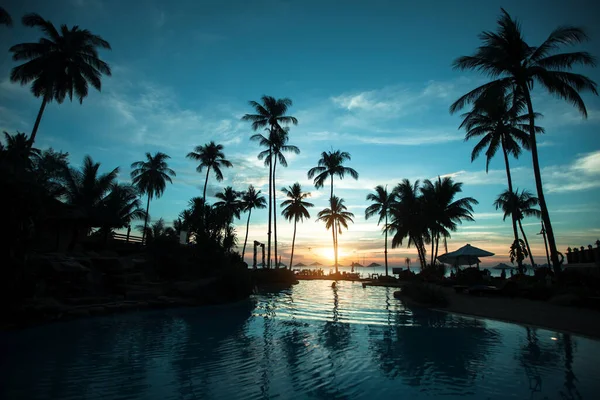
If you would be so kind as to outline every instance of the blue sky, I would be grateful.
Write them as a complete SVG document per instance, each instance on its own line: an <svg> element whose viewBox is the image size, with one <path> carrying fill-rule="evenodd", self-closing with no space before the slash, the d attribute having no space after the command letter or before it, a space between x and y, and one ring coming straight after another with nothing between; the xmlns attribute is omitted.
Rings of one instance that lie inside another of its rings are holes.
<svg viewBox="0 0 600 400"><path fill-rule="evenodd" d="M345 1L343 9L338 1L159 1L61 0L48 1L4 1L3 6L17 19L26 12L37 12L56 24L79 25L105 37L114 49L101 55L112 67L114 76L104 79L102 93L93 92L83 103L49 104L38 132L37 146L66 150L75 165L88 153L106 169L121 166L121 179L127 180L131 162L141 159L145 152L163 151L172 156L171 164L178 176L162 198L151 203L151 218L173 220L193 196L201 195L203 177L195 172L195 164L184 157L193 147L213 140L222 143L235 168L225 171L225 182L209 181L209 196L229 184L241 190L251 183L267 192L267 171L256 158L260 148L249 140L251 128L239 118L250 110L247 100L257 100L264 94L290 98L295 102L289 113L297 117L300 124L290 130L290 143L300 147L302 154L288 157L289 168L279 168L277 188L299 182L312 193L315 206L312 219L298 228L296 261L329 261L331 236L313 217L326 205L327 191L315 189L305 175L324 150L339 149L352 153L350 165L360 173L359 181L347 180L335 182L336 192L356 215L355 224L339 238L343 263L358 259L381 261L383 240L375 221L364 221L365 196L377 183L392 186L404 178L423 179L449 175L464 183L464 195L478 198L474 223L465 223L449 242L450 250L469 243L498 253L490 262L506 261L511 237L511 227L491 205L496 195L505 189L506 179L501 158L494 159L486 175L484 158L470 163L471 143L464 143L458 116L449 116L448 107L458 96L486 81L480 74L452 71L451 62L458 56L471 53L478 44L477 33L494 28L501 6L521 21L527 42L538 44L560 23L586 26L592 40L583 47L600 57L600 29L595 18L599 7L588 1L559 2L555 1L453 2ZM559 249L590 244L600 237L599 197L600 193L600 98L585 94L590 118L583 120L572 107L536 88L533 107L546 116L540 123L548 132L539 139L542 173ZM30 132L40 103L26 88L9 83L8 74L13 65L8 50L11 44L38 39L40 32L17 25L0 29L0 130ZM515 186L535 191L530 154L512 161ZM527 220L524 224L539 262L545 258L538 220ZM248 240L266 240L266 211L254 213ZM279 218L278 231L285 261L291 242L291 224ZM416 257L414 249L394 249L390 263L399 265L406 256ZM592 79L600 82L600 69L580 69ZM242 218L237 232L243 240L246 218Z"/></svg>

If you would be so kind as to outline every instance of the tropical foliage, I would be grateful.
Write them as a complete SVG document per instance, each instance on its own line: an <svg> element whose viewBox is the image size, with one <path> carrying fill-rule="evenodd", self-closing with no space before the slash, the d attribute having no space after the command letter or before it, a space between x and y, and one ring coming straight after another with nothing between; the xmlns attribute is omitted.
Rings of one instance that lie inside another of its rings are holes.
<svg viewBox="0 0 600 400"><path fill-rule="evenodd" d="M395 197L393 193L389 193L386 187L379 185L375 187L374 193L369 193L366 198L367 201L371 201L373 203L365 209L365 219L375 216L378 216L378 225L383 222L384 243L385 271L386 276L388 276L388 219L391 215L391 209L393 206L395 201Z"/></svg>
<svg viewBox="0 0 600 400"><path fill-rule="evenodd" d="M230 168L233 166L231 162L225 159L224 151L224 146L211 141L211 142L203 146L196 146L194 150L187 154L187 158L200 162L196 169L197 173L201 173L206 166L207 171L203 191L203 200L206 201L206 192L210 170L213 169L217 181L221 182L224 178L221 168L225 167Z"/></svg>
<svg viewBox="0 0 600 400"><path fill-rule="evenodd" d="M33 13L23 16L22 22L25 26L38 28L46 35L38 41L18 44L10 48L14 61L24 61L24 63L13 68L10 77L11 81L25 85L31 83L31 92L37 97L42 97L42 103L33 127L30 140L33 145L46 104L53 101L61 104L67 96L72 100L74 93L81 104L88 93L88 84L100 91L102 85L101 81L102 75L111 76L111 70L108 64L99 58L98 49L111 49L111 45L100 36L75 26L69 29L66 25L62 25L59 31L51 21L43 19L40 15Z"/></svg>
<svg viewBox="0 0 600 400"><path fill-rule="evenodd" d="M292 124L296 125L298 121L295 117L286 115L289 109L292 105L292 100L288 98L276 99L271 96L264 95L261 99L262 104L253 100L249 102L250 106L254 109L255 114L247 114L242 117L243 121L251 122L252 129L256 131L263 128L268 128L268 138L261 135L252 135L251 140L259 141L261 146L266 147L265 151L259 153L259 159L265 158L265 165L269 166L268 221L268 235L267 266L270 269L271 257L271 218L277 218L274 212L275 180L275 171L277 146L279 143L279 155L283 151L282 147L286 144L287 131L283 129L285 125ZM278 265L277 254L275 254L276 258L276 265Z"/></svg>
<svg viewBox="0 0 600 400"><path fill-rule="evenodd" d="M241 206L243 212L248 212L248 215L246 229L246 233L244 241L244 245L242 251L242 260L244 260L245 251L248 237L250 219L251 215L253 209L263 209L267 207L265 198L261 194L261 190L257 191L251 184L246 191L242 193L241 198Z"/></svg>
<svg viewBox="0 0 600 400"><path fill-rule="evenodd" d="M529 120L529 137L536 188L543 221L545 225L552 262L556 272L560 272L560 264L553 230L544 194L537 145L534 110L531 93L536 83L553 95L565 100L575 106L582 116L587 117L587 110L579 92L588 91L598 95L596 82L583 75L569 71L576 65L595 66L595 59L586 51L576 51L565 53L557 53L559 47L577 45L589 39L583 28L571 26L561 26L552 31L546 40L539 46L532 46L525 41L520 24L503 9L495 32L485 31L479 35L482 43L472 56L460 56L454 62L454 68L461 70L477 70L488 76L492 81L477 88L462 96L451 105L450 111L455 112L476 101L489 93L511 93L515 99L521 99L525 103Z"/></svg>
<svg viewBox="0 0 600 400"><path fill-rule="evenodd" d="M139 161L131 164L132 171L131 174L132 182L137 188L141 194L147 194L147 203L145 215L144 227L142 230L142 241L144 241L147 232L146 228L148 222L150 201L154 198L160 198L165 191L167 182L172 183L171 177L175 177L177 173L168 167L166 160L171 157L161 152L158 152L153 155L147 152L145 161Z"/></svg>
<svg viewBox="0 0 600 400"><path fill-rule="evenodd" d="M348 229L348 224L349 222L353 223L354 214L347 211L347 208L344 204L344 200L336 196L330 197L330 207L319 212L317 220L325 223L326 229L332 229L335 269L338 274L338 234L342 234L342 227Z"/></svg>
<svg viewBox="0 0 600 400"><path fill-rule="evenodd" d="M310 192L303 192L300 184L297 182L288 188L281 188L282 192L287 196L287 199L281 203L282 208L282 215L289 221L294 221L294 226L292 240L292 246L289 266L290 270L292 269L296 234L297 222L302 222L305 218L310 220L310 215L308 208L313 207L314 204L304 200L311 195Z"/></svg>

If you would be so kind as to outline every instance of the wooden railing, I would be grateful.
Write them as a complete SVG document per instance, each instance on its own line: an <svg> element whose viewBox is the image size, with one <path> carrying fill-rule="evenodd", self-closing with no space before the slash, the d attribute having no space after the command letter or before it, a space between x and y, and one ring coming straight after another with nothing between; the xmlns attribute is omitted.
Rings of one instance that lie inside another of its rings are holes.
<svg viewBox="0 0 600 400"><path fill-rule="evenodd" d="M136 243L143 244L141 236L129 235L117 233L113 233L113 239L116 240L128 243Z"/></svg>

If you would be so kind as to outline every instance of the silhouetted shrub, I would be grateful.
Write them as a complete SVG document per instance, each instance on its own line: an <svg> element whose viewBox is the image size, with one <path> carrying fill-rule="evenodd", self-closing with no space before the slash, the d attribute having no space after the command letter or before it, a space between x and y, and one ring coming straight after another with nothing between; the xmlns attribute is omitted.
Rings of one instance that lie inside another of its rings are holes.
<svg viewBox="0 0 600 400"><path fill-rule="evenodd" d="M466 268L458 271L456 275L456 280L458 284L465 285L472 285L484 282L483 274L486 272L475 267L470 268Z"/></svg>
<svg viewBox="0 0 600 400"><path fill-rule="evenodd" d="M448 300L444 292L438 286L421 283L413 283L404 286L400 292L400 297L404 296L420 304L428 306L436 306L443 307L448 305Z"/></svg>

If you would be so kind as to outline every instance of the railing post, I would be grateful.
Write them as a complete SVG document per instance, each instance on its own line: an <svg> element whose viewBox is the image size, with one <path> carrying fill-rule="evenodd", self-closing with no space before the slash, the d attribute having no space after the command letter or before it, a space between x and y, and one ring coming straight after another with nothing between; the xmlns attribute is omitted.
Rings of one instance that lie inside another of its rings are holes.
<svg viewBox="0 0 600 400"><path fill-rule="evenodd" d="M126 239L126 243L130 243L129 242L131 227L129 224L128 226Z"/></svg>

